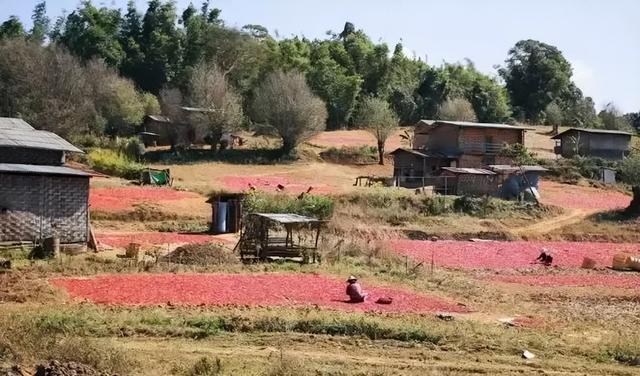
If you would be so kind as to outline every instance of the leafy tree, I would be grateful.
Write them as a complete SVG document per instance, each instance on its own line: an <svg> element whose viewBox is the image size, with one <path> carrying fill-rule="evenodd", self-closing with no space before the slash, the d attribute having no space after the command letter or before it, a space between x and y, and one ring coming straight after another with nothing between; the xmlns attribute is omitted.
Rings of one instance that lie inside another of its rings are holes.
<svg viewBox="0 0 640 376"><path fill-rule="evenodd" d="M471 103L465 99L461 98L452 98L454 99L449 99L442 103L438 108L438 118L444 120L476 122L477 118Z"/></svg>
<svg viewBox="0 0 640 376"><path fill-rule="evenodd" d="M176 27L177 18L175 5L172 1L150 0L145 14L143 18L139 46L144 59L138 76L134 77L135 81L143 90L156 93L176 76L180 68L182 50L180 34Z"/></svg>
<svg viewBox="0 0 640 376"><path fill-rule="evenodd" d="M92 60L86 65L87 76L92 78L89 81L93 90L93 99L95 107L103 121L105 125L105 133L109 135L129 135L133 134L137 125L141 124L146 112L149 98L145 99L136 89L134 83L130 80L119 76L115 70L109 67L103 62L99 60Z"/></svg>
<svg viewBox="0 0 640 376"><path fill-rule="evenodd" d="M302 73L277 71L269 74L258 87L251 107L252 117L254 121L270 126L282 137L282 153L291 153L299 143L309 138L314 134L323 130L326 126L327 113L325 105L310 89Z"/></svg>
<svg viewBox="0 0 640 376"><path fill-rule="evenodd" d="M614 103L611 102L606 105L604 109L598 113L598 117L601 119L602 125L605 129L614 130L631 131L632 129L631 125Z"/></svg>
<svg viewBox="0 0 640 376"><path fill-rule="evenodd" d="M419 60L407 58L404 53L402 44L398 43L394 48L394 52L390 60L388 73L384 80L386 85L382 91L384 96L387 97L390 104L393 109L398 115L402 124L413 124L419 119L419 108L420 104L416 92L420 84L420 80L427 68L426 64Z"/></svg>
<svg viewBox="0 0 640 376"><path fill-rule="evenodd" d="M623 161L620 171L624 181L632 186L633 197L631 203L626 209L626 213L635 216L640 216L640 154L637 152Z"/></svg>
<svg viewBox="0 0 640 376"><path fill-rule="evenodd" d="M79 8L74 11L68 16L64 25L64 30L58 40L58 42L64 45L74 54L85 60L89 60L93 58L102 58L109 66L118 68L125 56L120 42L118 33L120 26L121 19L119 10L104 8L97 8L89 1L84 1Z"/></svg>
<svg viewBox="0 0 640 376"><path fill-rule="evenodd" d="M3 22L0 26L0 39L11 38L16 38L25 37L26 33L23 25L17 17L12 15L7 21Z"/></svg>
<svg viewBox="0 0 640 376"><path fill-rule="evenodd" d="M373 134L377 142L377 147L380 165L384 165L384 158L385 144L387 139L397 129L399 121L398 117L389 106L387 102L379 98L367 97L360 103L357 119L357 124L362 128Z"/></svg>
<svg viewBox="0 0 640 376"><path fill-rule="evenodd" d="M325 54L317 50L314 53L314 60L312 66L309 71L307 77L309 84L316 94L322 98L326 103L328 115L327 124L327 129L338 129L346 126L349 122L354 111L362 82L362 79L356 75L350 75L347 70L330 57L327 45L321 47Z"/></svg>
<svg viewBox="0 0 640 376"><path fill-rule="evenodd" d="M43 1L36 4L32 14L32 21L33 25L30 33L29 38L35 42L40 44L44 43L47 34L49 30L50 24L50 20L46 14L46 1Z"/></svg>
<svg viewBox="0 0 640 376"><path fill-rule="evenodd" d="M224 133L240 128L244 120L241 99L230 86L224 74L216 64L201 63L194 68L189 87L189 102L190 106L206 109L201 112L196 112L191 115L191 124L196 125L196 129L205 130L211 141L211 147L214 152Z"/></svg>
<svg viewBox="0 0 640 376"><path fill-rule="evenodd" d="M134 0L129 0L127 6L127 10L122 18L120 28L118 39L123 52L124 56L120 64L120 72L125 76L134 79L139 86L139 80L143 73L144 54L140 45L142 36L142 15L137 11Z"/></svg>
<svg viewBox="0 0 640 376"><path fill-rule="evenodd" d="M555 102L551 102L545 109L545 124L553 126L553 133L556 134L558 133L558 127L562 124L563 118L563 111L561 107Z"/></svg>
<svg viewBox="0 0 640 376"><path fill-rule="evenodd" d="M524 118L530 121L539 121L545 109L554 99L558 98L567 91L571 82L572 73L570 63L565 59L560 50L553 46L534 40L521 40L509 51L509 56L505 62L506 66L500 68L499 72L505 81L507 89L510 95L512 105L523 114Z"/></svg>
<svg viewBox="0 0 640 376"><path fill-rule="evenodd" d="M22 117L37 128L55 132L64 137L68 137L99 130L98 114L93 103L93 91L86 73L78 60L68 53L54 46L46 48L22 39L13 39L0 42L0 112L5 116Z"/></svg>
<svg viewBox="0 0 640 376"><path fill-rule="evenodd" d="M585 97L580 99L575 103L569 106L570 107L564 111L564 119L566 124L577 127L593 128L597 128L601 127L601 119L596 115L595 104L591 97Z"/></svg>

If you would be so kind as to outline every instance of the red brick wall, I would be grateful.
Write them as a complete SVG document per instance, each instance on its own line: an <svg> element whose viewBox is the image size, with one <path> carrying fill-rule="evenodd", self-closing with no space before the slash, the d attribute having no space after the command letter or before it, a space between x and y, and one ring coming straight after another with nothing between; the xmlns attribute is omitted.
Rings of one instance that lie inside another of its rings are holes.
<svg viewBox="0 0 640 376"><path fill-rule="evenodd" d="M481 143L485 142L486 137L492 137L492 143L506 143L511 144L520 142L521 130L511 130L488 128L463 128L461 132L461 142L477 143Z"/></svg>

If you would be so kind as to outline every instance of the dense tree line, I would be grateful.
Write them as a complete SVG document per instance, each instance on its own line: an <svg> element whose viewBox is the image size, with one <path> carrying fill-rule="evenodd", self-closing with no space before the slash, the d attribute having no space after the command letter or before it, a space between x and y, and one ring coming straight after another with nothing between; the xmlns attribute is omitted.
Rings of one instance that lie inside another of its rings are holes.
<svg viewBox="0 0 640 376"><path fill-rule="evenodd" d="M275 38L261 25L247 25L240 29L228 28L220 17L222 12L205 1L199 9L191 5L179 15L173 1L151 0L143 14L131 0L125 10L108 8L84 1L74 10L51 23L47 16L44 2L37 5L33 13L33 27L27 31L18 18L12 16L0 25L0 115L23 116L38 126L67 134L78 133L121 134L141 122L144 115L158 110L157 96L166 115L181 116L175 107L186 105L221 110L198 115L190 119L217 138L225 131L276 116L256 113L255 109L266 111L269 104L264 92L285 92L300 99L316 118L304 123L318 129L317 119L324 119L327 130L354 127L362 124L362 109L392 110L394 114L381 116L385 121L392 118L403 124L411 124L422 118L442 118L488 122L525 122L625 129L640 125L637 114L622 115L612 104L597 114L592 98L585 96L573 82L571 65L556 47L533 40L521 40L510 50L496 77L489 76L477 70L471 61L433 66L419 58L407 56L400 42L391 49L386 43L373 43L364 31L347 22L340 33L329 33L327 38L311 40L303 37ZM317 97L324 103L325 112L317 110ZM301 84L300 76L312 92L311 96ZM270 124L278 132L291 132Z"/></svg>

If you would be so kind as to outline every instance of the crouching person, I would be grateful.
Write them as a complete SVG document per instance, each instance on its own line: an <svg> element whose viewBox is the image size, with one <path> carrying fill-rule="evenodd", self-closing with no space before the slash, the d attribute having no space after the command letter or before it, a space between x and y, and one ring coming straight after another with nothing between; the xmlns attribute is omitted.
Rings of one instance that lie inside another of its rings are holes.
<svg viewBox="0 0 640 376"><path fill-rule="evenodd" d="M346 293L349 297L351 303L359 303L364 302L368 295L368 294L363 291L361 285L357 282L357 278L351 275L347 281L348 284L346 289Z"/></svg>

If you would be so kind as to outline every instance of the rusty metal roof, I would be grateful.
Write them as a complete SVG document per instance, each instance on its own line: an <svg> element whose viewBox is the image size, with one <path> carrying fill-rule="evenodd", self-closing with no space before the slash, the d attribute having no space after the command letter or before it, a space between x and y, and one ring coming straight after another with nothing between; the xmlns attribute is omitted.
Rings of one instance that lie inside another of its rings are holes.
<svg viewBox="0 0 640 376"><path fill-rule="evenodd" d="M68 176L89 177L93 175L80 170L67 167L59 166L32 165L24 164L16 164L0 163L0 173L7 173L32 174L39 175L61 175Z"/></svg>
<svg viewBox="0 0 640 376"><path fill-rule="evenodd" d="M82 151L54 133L46 131L32 129L18 128L0 128L0 147L13 147L37 149L54 150L70 152L83 153Z"/></svg>

